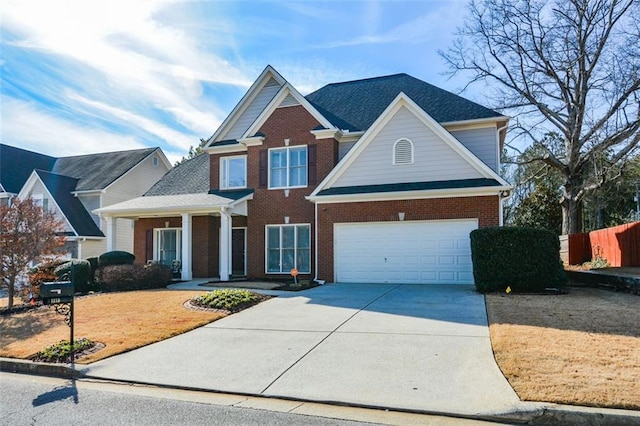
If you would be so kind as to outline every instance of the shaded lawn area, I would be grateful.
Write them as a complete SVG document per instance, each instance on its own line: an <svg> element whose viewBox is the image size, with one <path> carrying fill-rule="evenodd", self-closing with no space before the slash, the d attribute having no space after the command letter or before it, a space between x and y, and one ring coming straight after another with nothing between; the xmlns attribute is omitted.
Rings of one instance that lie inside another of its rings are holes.
<svg viewBox="0 0 640 426"><path fill-rule="evenodd" d="M105 348L80 359L78 363L89 363L159 341L180 334L224 317L225 313L191 310L184 307L183 302L204 293L199 291L147 290L117 293L107 293L75 298L75 340L83 337L105 344ZM63 316L56 314L53 308L41 307L22 313L0 317L0 356L16 358L28 358L48 346L63 340L69 340L69 328L65 324Z"/></svg>
<svg viewBox="0 0 640 426"><path fill-rule="evenodd" d="M486 298L492 344L496 360L503 373L522 400L553 402L557 403L635 409L640 409L640 296L592 288L570 287L568 295L519 295L489 294Z"/></svg>

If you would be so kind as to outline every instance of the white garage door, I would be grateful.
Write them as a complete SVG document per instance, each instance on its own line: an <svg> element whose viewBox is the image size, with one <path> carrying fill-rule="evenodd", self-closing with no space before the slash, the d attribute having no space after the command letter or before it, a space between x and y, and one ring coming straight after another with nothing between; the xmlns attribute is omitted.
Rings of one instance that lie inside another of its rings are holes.
<svg viewBox="0 0 640 426"><path fill-rule="evenodd" d="M334 245L336 282L371 283L448 284L473 284L473 279L469 233L478 227L477 219L467 220L386 222L334 224Z"/></svg>

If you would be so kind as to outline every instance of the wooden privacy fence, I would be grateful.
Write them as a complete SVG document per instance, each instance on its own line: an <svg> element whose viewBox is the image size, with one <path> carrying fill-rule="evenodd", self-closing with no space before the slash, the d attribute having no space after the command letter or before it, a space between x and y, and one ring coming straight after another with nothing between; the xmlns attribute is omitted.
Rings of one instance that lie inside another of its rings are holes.
<svg viewBox="0 0 640 426"><path fill-rule="evenodd" d="M561 252L561 257L563 261L573 265L580 264L593 259L598 255L607 260L610 265L615 267L628 266L640 266L640 221L585 233L560 236Z"/></svg>

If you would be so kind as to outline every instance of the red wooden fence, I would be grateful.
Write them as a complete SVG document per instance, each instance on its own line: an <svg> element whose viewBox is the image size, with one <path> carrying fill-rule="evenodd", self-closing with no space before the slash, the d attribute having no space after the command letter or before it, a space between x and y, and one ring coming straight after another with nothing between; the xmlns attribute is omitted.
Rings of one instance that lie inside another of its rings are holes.
<svg viewBox="0 0 640 426"><path fill-rule="evenodd" d="M611 266L619 267L624 266L640 266L640 222L631 223L594 231L587 233L568 235L568 260L569 264L580 264L595 258L597 255L606 259Z"/></svg>

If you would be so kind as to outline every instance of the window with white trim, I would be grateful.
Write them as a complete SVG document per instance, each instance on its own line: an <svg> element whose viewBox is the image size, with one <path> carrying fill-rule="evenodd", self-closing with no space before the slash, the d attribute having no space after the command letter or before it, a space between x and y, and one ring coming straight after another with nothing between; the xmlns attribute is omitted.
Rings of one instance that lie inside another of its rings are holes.
<svg viewBox="0 0 640 426"><path fill-rule="evenodd" d="M174 260L181 260L181 228L162 228L154 230L154 260L155 260L164 265L171 266Z"/></svg>
<svg viewBox="0 0 640 426"><path fill-rule="evenodd" d="M220 189L235 189L246 188L247 184L247 172L246 168L247 162L247 158L245 154L240 156L236 156L220 157Z"/></svg>
<svg viewBox="0 0 640 426"><path fill-rule="evenodd" d="M289 273L294 268L298 269L299 273L310 273L311 256L310 241L310 224L294 224L290 225L267 225L266 230L266 273Z"/></svg>
<svg viewBox="0 0 640 426"><path fill-rule="evenodd" d="M301 187L306 187L308 175L307 146L296 146L272 149L269 150L269 189L281 189Z"/></svg>
<svg viewBox="0 0 640 426"><path fill-rule="evenodd" d="M405 165L414 163L414 149L412 141L405 138L403 138L396 141L393 146L393 165Z"/></svg>
<svg viewBox="0 0 640 426"><path fill-rule="evenodd" d="M49 207L48 198L44 197L44 195L42 194L34 194L33 196L32 194L32 199L35 205L42 208L44 213L49 211Z"/></svg>

